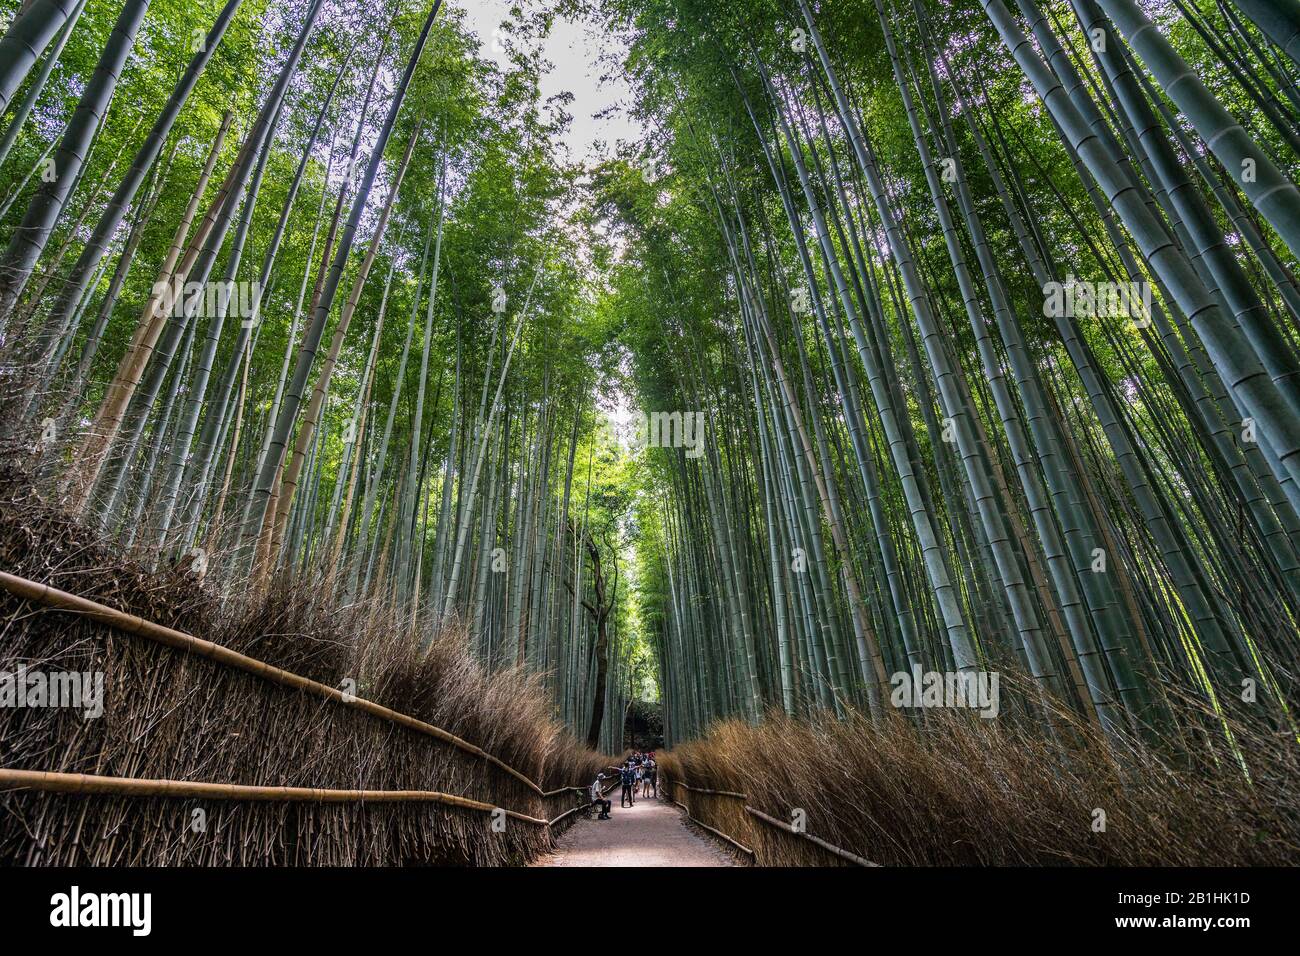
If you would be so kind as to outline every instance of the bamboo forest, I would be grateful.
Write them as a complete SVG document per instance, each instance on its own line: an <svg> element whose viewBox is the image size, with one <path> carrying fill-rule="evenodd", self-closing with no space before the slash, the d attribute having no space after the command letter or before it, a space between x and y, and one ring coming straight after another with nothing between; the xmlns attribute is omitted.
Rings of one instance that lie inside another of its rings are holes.
<svg viewBox="0 0 1300 956"><path fill-rule="evenodd" d="M778 867L1290 867L1300 856L1300 0L0 0L0 709L0 861L9 867L742 866ZM95 927L96 900L74 887L43 923Z"/></svg>

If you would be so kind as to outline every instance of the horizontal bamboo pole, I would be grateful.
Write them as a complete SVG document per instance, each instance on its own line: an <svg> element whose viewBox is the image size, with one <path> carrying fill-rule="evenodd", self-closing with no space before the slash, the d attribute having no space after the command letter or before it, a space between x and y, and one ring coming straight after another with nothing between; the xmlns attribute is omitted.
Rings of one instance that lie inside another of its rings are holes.
<svg viewBox="0 0 1300 956"><path fill-rule="evenodd" d="M750 815L791 834L807 839L837 856L863 867L879 867L880 865L842 848L834 845L812 834L795 830L792 825L768 815L747 804L743 808ZM694 787L679 781L669 781L666 776L665 781L692 792L733 797L748 800L747 795L730 791L713 790ZM684 804L678 803L695 823L718 834L737 846L741 845L691 816L689 810Z"/></svg>
<svg viewBox="0 0 1300 956"><path fill-rule="evenodd" d="M688 819L727 842L746 854L756 859L755 851L745 846L727 834L708 825L699 820L692 815L688 806L676 800L671 800L685 811ZM737 797L747 799L746 795L728 791L716 791L692 787L682 782L673 780L665 774L665 783L670 786L679 786L688 791Z"/></svg>
<svg viewBox="0 0 1300 956"><path fill-rule="evenodd" d="M579 804L548 822L548 826L552 827L567 817L585 808L589 804ZM608 795L618 784L614 783L602 791L603 795ZM576 788L567 788L565 789L584 790L587 788Z"/></svg>
<svg viewBox="0 0 1300 956"><path fill-rule="evenodd" d="M671 801L684 810L689 820L730 844L746 854L752 856L756 856L755 852L721 831L714 828L692 816L688 807L676 800Z"/></svg>
<svg viewBox="0 0 1300 956"><path fill-rule="evenodd" d="M567 817L583 809L583 805L579 805L561 814L547 823L548 827L552 827L554 826Z"/></svg>
<svg viewBox="0 0 1300 956"><path fill-rule="evenodd" d="M730 797L745 800L749 799L746 794L736 792L693 787L677 780L676 785L693 792L714 795Z"/></svg>
<svg viewBox="0 0 1300 956"><path fill-rule="evenodd" d="M540 786L527 776L481 748L441 728L368 700L350 695L311 679L271 665L218 644L155 623L79 596L5 572L0 571L0 587L18 596L53 608L80 613L93 620L209 659L220 664L244 671L272 682L367 712L377 717L433 737L482 759L515 777L539 796L546 796Z"/></svg>
<svg viewBox="0 0 1300 956"><path fill-rule="evenodd" d="M557 789L545 792L540 795L544 798L550 798L572 791L583 791L588 788L580 786L566 786Z"/></svg>
<svg viewBox="0 0 1300 956"><path fill-rule="evenodd" d="M809 840L837 856L864 867L879 867L880 865L834 845L809 833L796 830L792 825L768 815L747 804L744 808L746 812L766 823L789 833Z"/></svg>
<svg viewBox="0 0 1300 956"><path fill-rule="evenodd" d="M181 781L162 779L128 778L83 774L21 770L0 768L0 786L62 793L227 800L339 803L390 803L433 802L490 813L502 808L508 817L542 826L551 825L547 820L456 795L434 791L412 790L360 790L240 785L215 782Z"/></svg>

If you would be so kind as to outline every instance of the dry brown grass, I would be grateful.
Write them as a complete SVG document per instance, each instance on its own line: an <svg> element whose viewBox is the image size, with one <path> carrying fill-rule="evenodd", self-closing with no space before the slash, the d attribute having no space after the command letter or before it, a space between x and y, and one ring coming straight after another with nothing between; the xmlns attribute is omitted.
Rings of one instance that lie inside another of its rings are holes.
<svg viewBox="0 0 1300 956"><path fill-rule="evenodd" d="M1035 731L947 712L927 717L924 728L900 719L880 728L864 717L806 723L774 715L756 727L736 721L716 725L705 739L680 746L661 756L666 775L696 787L744 792L751 806L787 822L796 808L806 811L807 832L882 865L1220 865L1295 865L1300 859L1300 756L1294 738L1262 728L1235 727L1238 752L1252 770L1249 779L1226 746L1198 761L1163 759L1153 747L1107 748L1097 736L1077 727L1066 747ZM741 800L678 792L675 796L690 806L692 814L753 848L761 865L833 865L843 862L807 840L786 834L745 814ZM1105 811L1105 832L1094 831L1094 810Z"/></svg>
<svg viewBox="0 0 1300 956"><path fill-rule="evenodd" d="M1300 860L1300 760L1293 735L1267 726L1233 727L1234 752L1213 719L1183 704L1179 744L1115 748L1058 714L1056 739L1016 720L983 721L938 711L919 725L900 720L879 728L863 717L800 723L776 715L759 725L720 723L706 738L659 755L664 776L700 787L744 792L750 805L782 821L803 808L809 833L885 865L1293 865ZM570 792L543 801L505 772L431 738L69 614L39 609L0 591L0 669L105 671L106 714L89 722L74 710L0 709L0 767L123 776L310 787L441 790L549 818L576 803ZM434 724L476 743L548 788L586 783L606 761L562 733L537 682L518 672L485 673L470 657L460 632L444 634L422 655L409 623L372 604L340 609L309 585L282 582L257 598L230 587L224 596L179 570L148 571L148 555L129 555L23 490L31 482L0 469L0 568L209 639L332 686L353 678L358 694ZM523 863L549 846L546 830L517 820L495 835L485 814L432 804L332 805L148 799L13 792L0 794L0 864L491 864ZM842 862L814 844L756 821L737 799L668 789L701 820L754 849L761 865L828 865ZM207 812L206 833L190 829L195 808ZM1093 830L1095 809L1106 812L1106 832Z"/></svg>
<svg viewBox="0 0 1300 956"><path fill-rule="evenodd" d="M444 791L550 819L578 800L571 792L544 800L501 769L422 734L64 612L38 608L0 591L0 670L104 671L105 715L86 721L80 711L54 708L0 708L0 767L116 776L349 789L412 789ZM263 596L217 595L212 580L200 586L179 570L150 573L145 564L0 478L0 568L210 640L335 687L351 677L359 695L427 721L475 743L549 789L587 783L606 759L573 743L555 720L538 682L518 672L487 673L472 660L461 631L444 634L423 654L408 622L370 604L340 609L309 585L279 584ZM547 828L510 819L504 833L493 833L486 813L434 804L333 805L71 795L17 791L0 794L0 863L54 865L398 865L523 863L551 845ZM206 832L190 828L196 808L206 812Z"/></svg>

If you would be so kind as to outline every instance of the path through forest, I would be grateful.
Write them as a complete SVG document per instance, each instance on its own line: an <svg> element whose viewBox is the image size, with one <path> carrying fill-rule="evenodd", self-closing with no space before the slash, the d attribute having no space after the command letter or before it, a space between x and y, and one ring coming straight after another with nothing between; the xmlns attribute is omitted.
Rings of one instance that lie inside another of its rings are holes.
<svg viewBox="0 0 1300 956"><path fill-rule="evenodd" d="M640 866L663 867L709 867L734 865L730 856L723 850L687 827L683 813L666 799L642 798L631 808L620 808L617 803L617 792L612 792L615 801L610 820L586 820L578 822L561 837L556 852L540 861L541 866L595 867Z"/></svg>

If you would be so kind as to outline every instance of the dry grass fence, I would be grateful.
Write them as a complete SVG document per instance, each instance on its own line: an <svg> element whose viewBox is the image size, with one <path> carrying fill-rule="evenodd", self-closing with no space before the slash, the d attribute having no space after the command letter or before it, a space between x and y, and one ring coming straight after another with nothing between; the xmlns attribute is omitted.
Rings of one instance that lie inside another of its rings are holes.
<svg viewBox="0 0 1300 956"><path fill-rule="evenodd" d="M1293 734L1235 726L1235 749L1206 747L1211 760L1164 759L1151 747L1109 748L1082 727L1068 748L1033 731L948 713L935 715L922 727L900 720L880 728L864 717L806 723L775 715L756 726L740 722L718 723L703 740L681 745L659 757L667 795L685 805L692 817L750 849L755 863L766 866L847 866L856 862L830 852L818 840L878 865L1219 865L1295 865L1300 862L1300 755ZM790 832L797 812L805 834Z"/></svg>
<svg viewBox="0 0 1300 956"><path fill-rule="evenodd" d="M0 590L0 671L103 673L105 710L96 720L68 707L0 707L0 768L151 780L217 783L256 788L433 792L464 798L464 805L419 798L329 801L319 795L268 799L252 790L164 796L115 793L53 793L20 788L0 793L0 863L38 865L501 865L526 862L552 845L551 828L522 818L556 819L581 799L570 787L588 782L607 760L577 744L556 723L537 682L514 670L488 674L467 654L463 633L445 633L423 654L408 622L369 605L339 609L302 585L281 584L265 595L222 601L182 570L155 573L59 512L0 478L0 569L190 634L333 688L342 688L471 741L549 793L545 795L501 766L408 726L104 624L84 615L46 608ZM499 832L481 804L517 812Z"/></svg>
<svg viewBox="0 0 1300 956"><path fill-rule="evenodd" d="M72 613L41 607L0 589L0 671L103 672L105 713L93 721L68 708L0 708L0 768L263 788L386 792L366 801L300 793L294 800L248 790L218 794L200 787L172 796L40 792L24 788L0 792L0 864L98 865L499 865L525 862L551 846L551 828L521 818L556 819L581 799L565 787L589 781L606 762L561 731L537 683L515 670L488 674L470 658L462 633L444 634L423 654L408 622L372 606L337 607L302 585L283 582L264 595L223 600L179 568L156 573L21 489L29 486L0 472L0 569L191 634L335 689L355 680L355 693L472 742L527 778L416 729ZM843 865L855 861L826 849L827 844L879 865L1243 865L1300 863L1300 763L1294 733L1284 728L1235 727L1230 748L1214 720L1204 720L1193 748L1115 750L1084 728L1073 727L1068 748L1028 727L939 713L918 726L900 720L883 729L860 717L806 723L773 716L759 725L720 723L705 738L660 755L665 794L683 803L698 821L746 848L759 865ZM501 806L521 814L496 833L482 805ZM458 806L428 798L430 791L471 802ZM805 833L790 832L798 809Z"/></svg>

